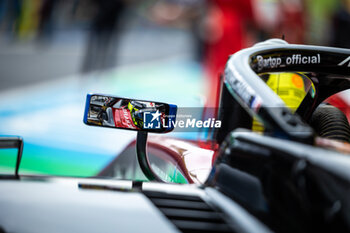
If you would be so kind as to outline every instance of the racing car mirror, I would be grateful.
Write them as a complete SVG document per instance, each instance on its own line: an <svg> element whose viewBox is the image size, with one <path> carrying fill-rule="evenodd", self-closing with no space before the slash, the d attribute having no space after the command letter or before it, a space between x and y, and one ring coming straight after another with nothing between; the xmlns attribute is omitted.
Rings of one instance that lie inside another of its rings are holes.
<svg viewBox="0 0 350 233"><path fill-rule="evenodd" d="M87 96L84 117L84 123L89 125L107 127L141 131L160 133L165 133L173 130L176 117L177 106L175 105L157 102L132 99L123 98L114 96L95 94L88 94Z"/></svg>

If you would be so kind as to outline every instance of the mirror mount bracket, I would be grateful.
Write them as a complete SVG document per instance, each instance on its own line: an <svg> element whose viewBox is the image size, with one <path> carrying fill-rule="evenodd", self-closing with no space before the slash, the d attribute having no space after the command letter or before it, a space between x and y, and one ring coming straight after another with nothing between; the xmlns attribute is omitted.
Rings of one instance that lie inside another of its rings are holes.
<svg viewBox="0 0 350 233"><path fill-rule="evenodd" d="M23 139L20 137L1 137L0 140L0 149L4 149L15 148L18 150L17 154L17 158L15 168L15 173L13 177L17 179L19 179L20 178L19 173L19 168L21 161L23 150ZM10 177L11 176L7 177L10 178ZM1 176L4 177L6 176Z"/></svg>
<svg viewBox="0 0 350 233"><path fill-rule="evenodd" d="M147 139L148 133L145 131L138 131L137 136L136 144L136 148L137 158L142 171L148 180L152 181L165 182L160 179L152 169L150 163L148 159L147 148Z"/></svg>

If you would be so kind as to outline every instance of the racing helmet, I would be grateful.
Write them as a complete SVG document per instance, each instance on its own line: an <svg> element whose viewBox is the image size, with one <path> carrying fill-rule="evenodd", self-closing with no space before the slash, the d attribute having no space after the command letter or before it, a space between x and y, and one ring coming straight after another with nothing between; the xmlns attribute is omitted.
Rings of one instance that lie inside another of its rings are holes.
<svg viewBox="0 0 350 233"><path fill-rule="evenodd" d="M309 91L311 92L311 96L314 97L315 95L315 89L314 85L310 79L306 75L302 73L273 73L269 75L267 81L266 79L266 84L283 100L286 106L290 108L292 112L295 112Z"/></svg>
<svg viewBox="0 0 350 233"><path fill-rule="evenodd" d="M271 89L274 92L279 96L290 110L294 113L298 108L301 104L307 94L310 93L310 95L313 99L315 96L315 86L311 80L306 74L298 72L284 72L282 73L275 73L261 74L260 76L266 83ZM252 127L253 131L262 132L264 129L261 123L254 117Z"/></svg>

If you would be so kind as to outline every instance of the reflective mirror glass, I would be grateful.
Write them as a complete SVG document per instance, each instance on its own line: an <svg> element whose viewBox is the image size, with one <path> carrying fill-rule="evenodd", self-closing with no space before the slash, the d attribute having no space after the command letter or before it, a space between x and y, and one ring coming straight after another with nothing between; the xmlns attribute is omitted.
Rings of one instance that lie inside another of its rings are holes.
<svg viewBox="0 0 350 233"><path fill-rule="evenodd" d="M137 130L160 133L164 133L173 130L175 121L177 108L176 105L156 102L132 99L103 95L93 94L88 94L87 98L84 119L84 123L91 125L109 127L133 130Z"/></svg>

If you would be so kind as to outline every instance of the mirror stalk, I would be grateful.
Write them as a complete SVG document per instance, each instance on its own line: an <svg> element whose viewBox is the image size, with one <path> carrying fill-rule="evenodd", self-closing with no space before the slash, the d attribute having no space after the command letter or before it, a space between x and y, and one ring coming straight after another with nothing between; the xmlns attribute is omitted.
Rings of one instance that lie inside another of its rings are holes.
<svg viewBox="0 0 350 233"><path fill-rule="evenodd" d="M154 173L152 169L148 159L147 148L147 137L148 133L144 131L138 131L136 143L136 149L138 161L142 171L148 180L153 181L164 182Z"/></svg>
<svg viewBox="0 0 350 233"><path fill-rule="evenodd" d="M15 168L15 172L14 177L17 179L19 179L19 168L21 161L23 150L23 141L21 137L2 137L4 138L0 138L0 149L4 149L15 148L18 150L17 154L17 158Z"/></svg>

